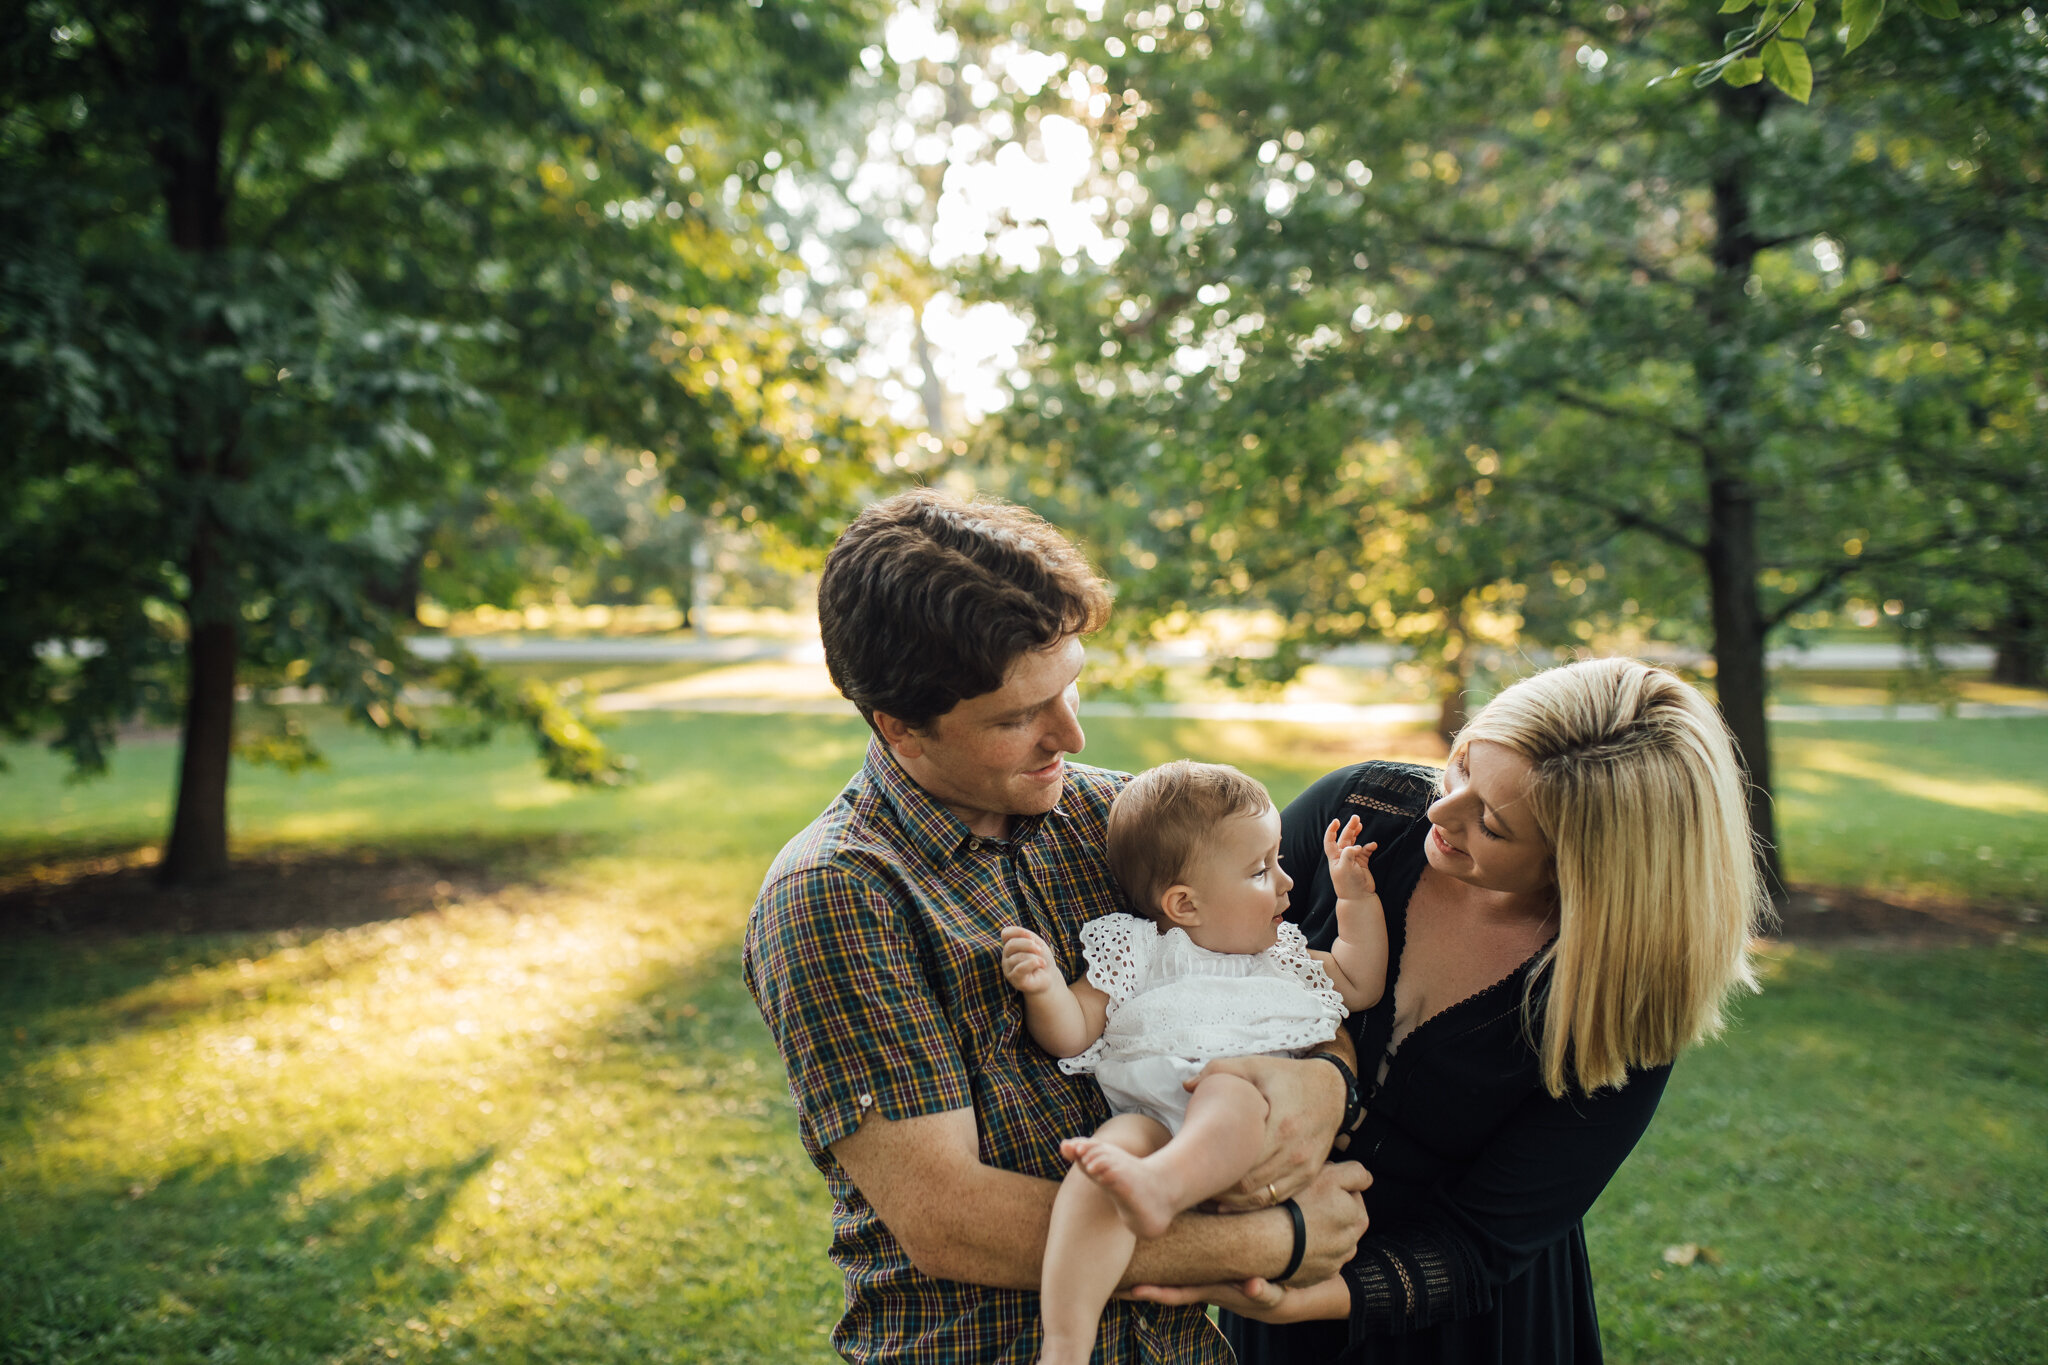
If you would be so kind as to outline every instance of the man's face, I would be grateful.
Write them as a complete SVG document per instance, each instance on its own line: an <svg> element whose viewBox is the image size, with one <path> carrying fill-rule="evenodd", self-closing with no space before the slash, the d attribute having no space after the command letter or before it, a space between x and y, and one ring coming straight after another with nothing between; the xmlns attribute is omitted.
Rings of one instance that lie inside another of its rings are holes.
<svg viewBox="0 0 2048 1365"><path fill-rule="evenodd" d="M1049 647L1018 656L996 691L963 700L921 730L911 730L894 718L877 713L876 725L909 776L936 800L962 817L974 833L988 837L1005 837L1011 816L1049 812L1064 794L1064 754L1081 752L1086 740L1077 718L1078 694L1076 683L1084 657L1079 637L1069 635Z"/></svg>

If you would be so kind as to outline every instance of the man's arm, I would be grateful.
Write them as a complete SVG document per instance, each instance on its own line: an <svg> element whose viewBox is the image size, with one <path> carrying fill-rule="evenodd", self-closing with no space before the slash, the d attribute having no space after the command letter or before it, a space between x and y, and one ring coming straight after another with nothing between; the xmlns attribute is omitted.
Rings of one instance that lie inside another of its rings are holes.
<svg viewBox="0 0 2048 1365"><path fill-rule="evenodd" d="M829 1150L922 1274L1013 1289L1038 1289L1045 1239L1058 1183L986 1166L979 1159L973 1110L959 1109L899 1120L873 1115ZM1124 1283L1197 1284L1275 1275L1291 1256L1292 1225L1285 1211L1273 1209L1243 1216L1183 1214L1164 1238L1140 1241ZM1296 1280L1304 1283L1331 1275L1352 1256L1367 1225L1361 1194L1371 1178L1355 1163L1326 1167L1297 1195L1308 1229L1307 1251Z"/></svg>

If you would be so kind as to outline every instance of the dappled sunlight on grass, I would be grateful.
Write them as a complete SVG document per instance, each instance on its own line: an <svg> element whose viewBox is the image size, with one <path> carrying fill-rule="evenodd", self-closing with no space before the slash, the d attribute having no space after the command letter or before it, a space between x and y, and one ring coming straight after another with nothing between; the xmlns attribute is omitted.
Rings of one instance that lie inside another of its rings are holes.
<svg viewBox="0 0 2048 1365"><path fill-rule="evenodd" d="M32 1245L61 1234L47 1219L83 1200L108 1209L99 1252L119 1263L163 1240L205 1242L97 1295L72 1276L64 1322L38 1321L40 1331L139 1334L153 1358L180 1358L190 1317L221 1311L221 1248L247 1259L236 1295L289 1299L330 1276L323 1258L342 1257L356 1281L333 1343L420 1355L445 1342L489 1358L538 1348L598 1360L614 1315L651 1315L630 1337L644 1347L650 1325L701 1333L747 1263L727 1264L734 1243L757 1248L748 1294L797 1294L794 1313L826 1323L831 1299L816 1282L795 1284L760 1250L818 1225L773 1058L730 977L746 902L734 893L756 869L568 868L565 887L515 888L482 903L290 941L247 944L247 955L170 974L103 1000L92 1032L32 1018L37 1035L72 1040L40 1049L10 1079L5 1164L17 1223ZM261 1185L265 1226L233 1232L182 1190L223 1182ZM135 1297L159 1271L171 1309ZM261 1318L224 1335L261 1341ZM366 1241L365 1224L409 1225ZM717 1251L704 1267L693 1242Z"/></svg>
<svg viewBox="0 0 2048 1365"><path fill-rule="evenodd" d="M1875 744L1834 743L1803 746L1802 768L1787 777L1795 790L1830 793L1840 790L1840 784L1827 779L1838 778L1873 784L1896 794L1999 815L2048 814L2048 780L2031 783L1982 777L1971 779L1942 778L1899 766L1895 757Z"/></svg>
<svg viewBox="0 0 2048 1365"><path fill-rule="evenodd" d="M23 1359L198 1362L235 1356L309 1361L825 1362L840 1301L823 1186L801 1151L778 1059L738 977L744 918L769 860L860 764L866 727L831 717L645 716L619 727L646 779L620 792L562 791L549 806L503 805L499 794L547 788L524 747L419 756L346 731L322 731L334 768L300 777L237 770L237 847L303 859L280 895L336 889L357 859L433 850L474 863L476 875L418 871L431 894L372 902L337 926L233 934L25 936L7 941L0 972L0 1307L6 1345ZM2048 943L1897 960L1769 945L1766 995L1738 1002L1739 1026L1682 1063L1648 1145L1604 1198L1592 1227L1611 1356L1655 1360L1673 1321L1736 1321L1740 1332L1796 1334L1810 1303L1841 1311L1889 1292L1945 1333L2041 1327L2022 1269L2041 1263ZM1898 878L1920 866L1884 850L1940 851L1993 830L2003 863L1968 858L1978 886L2019 886L2048 860L2038 815L1966 810L1843 764L2036 790L2048 725L1998 732L1959 722L1927 727L1805 727L1780 745L1793 875ZM1131 770L1182 755L1237 762L1285 800L1327 769L1377 751L1430 761L1441 752L1425 732L1335 734L1306 727L1104 718L1089 720L1088 762ZM42 787L79 799L60 825L39 821L38 793L0 787L0 855L51 872L161 834L141 814L166 791L170 753L142 745L100 787ZM1711 1244L1724 1260L1657 1281L1664 1245ZM1975 1307L1942 1288L1965 1279L1984 1288ZM56 770L24 762L13 776L44 783Z"/></svg>
<svg viewBox="0 0 2048 1365"><path fill-rule="evenodd" d="M2039 907L2048 897L2048 720L2012 719L1781 726L1774 735L1780 826L1788 873L1797 880L1947 901L1999 901Z"/></svg>

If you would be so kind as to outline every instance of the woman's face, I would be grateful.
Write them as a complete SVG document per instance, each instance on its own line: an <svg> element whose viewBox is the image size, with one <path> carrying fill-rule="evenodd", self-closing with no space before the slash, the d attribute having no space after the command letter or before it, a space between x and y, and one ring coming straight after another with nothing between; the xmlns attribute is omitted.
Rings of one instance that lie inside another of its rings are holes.
<svg viewBox="0 0 2048 1365"><path fill-rule="evenodd" d="M1445 771L1444 794L1426 812L1433 826L1425 842L1426 859L1435 870L1486 890L1512 894L1531 894L1546 890L1554 881L1552 851L1523 802L1533 772L1526 758L1495 742L1475 739Z"/></svg>

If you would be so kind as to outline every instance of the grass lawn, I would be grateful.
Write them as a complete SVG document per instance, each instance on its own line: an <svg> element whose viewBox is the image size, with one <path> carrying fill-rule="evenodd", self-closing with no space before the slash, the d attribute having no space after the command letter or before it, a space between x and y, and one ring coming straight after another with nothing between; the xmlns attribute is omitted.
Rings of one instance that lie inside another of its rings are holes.
<svg viewBox="0 0 2048 1365"><path fill-rule="evenodd" d="M334 768L298 777L238 770L233 805L239 852L335 868L360 851L461 863L429 904L402 916L370 905L339 928L242 934L36 935L0 939L0 1361L824 1361L839 1288L824 1254L828 1208L798 1144L778 1062L736 972L743 916L767 860L858 765L863 732L829 717L654 716L619 727L647 779L626 792L582 792L547 783L519 747L420 756L339 730L323 734ZM1609 1350L1617 1360L2048 1360L2048 943L1929 953L1782 951L1738 1030L1683 1065L1651 1135L1595 1211L1591 1227ZM2048 858L2048 721L1785 726L1778 739L1788 859L1796 878L2040 905ZM108 782L71 787L41 750L10 747L0 789L0 884L46 879L161 837L175 756L167 743L124 748ZM1285 797L1354 751L1289 727L1099 720L1088 758L1130 768L1188 752L1240 762ZM1661 1253L1688 1242L1706 1250L1682 1268Z"/></svg>

